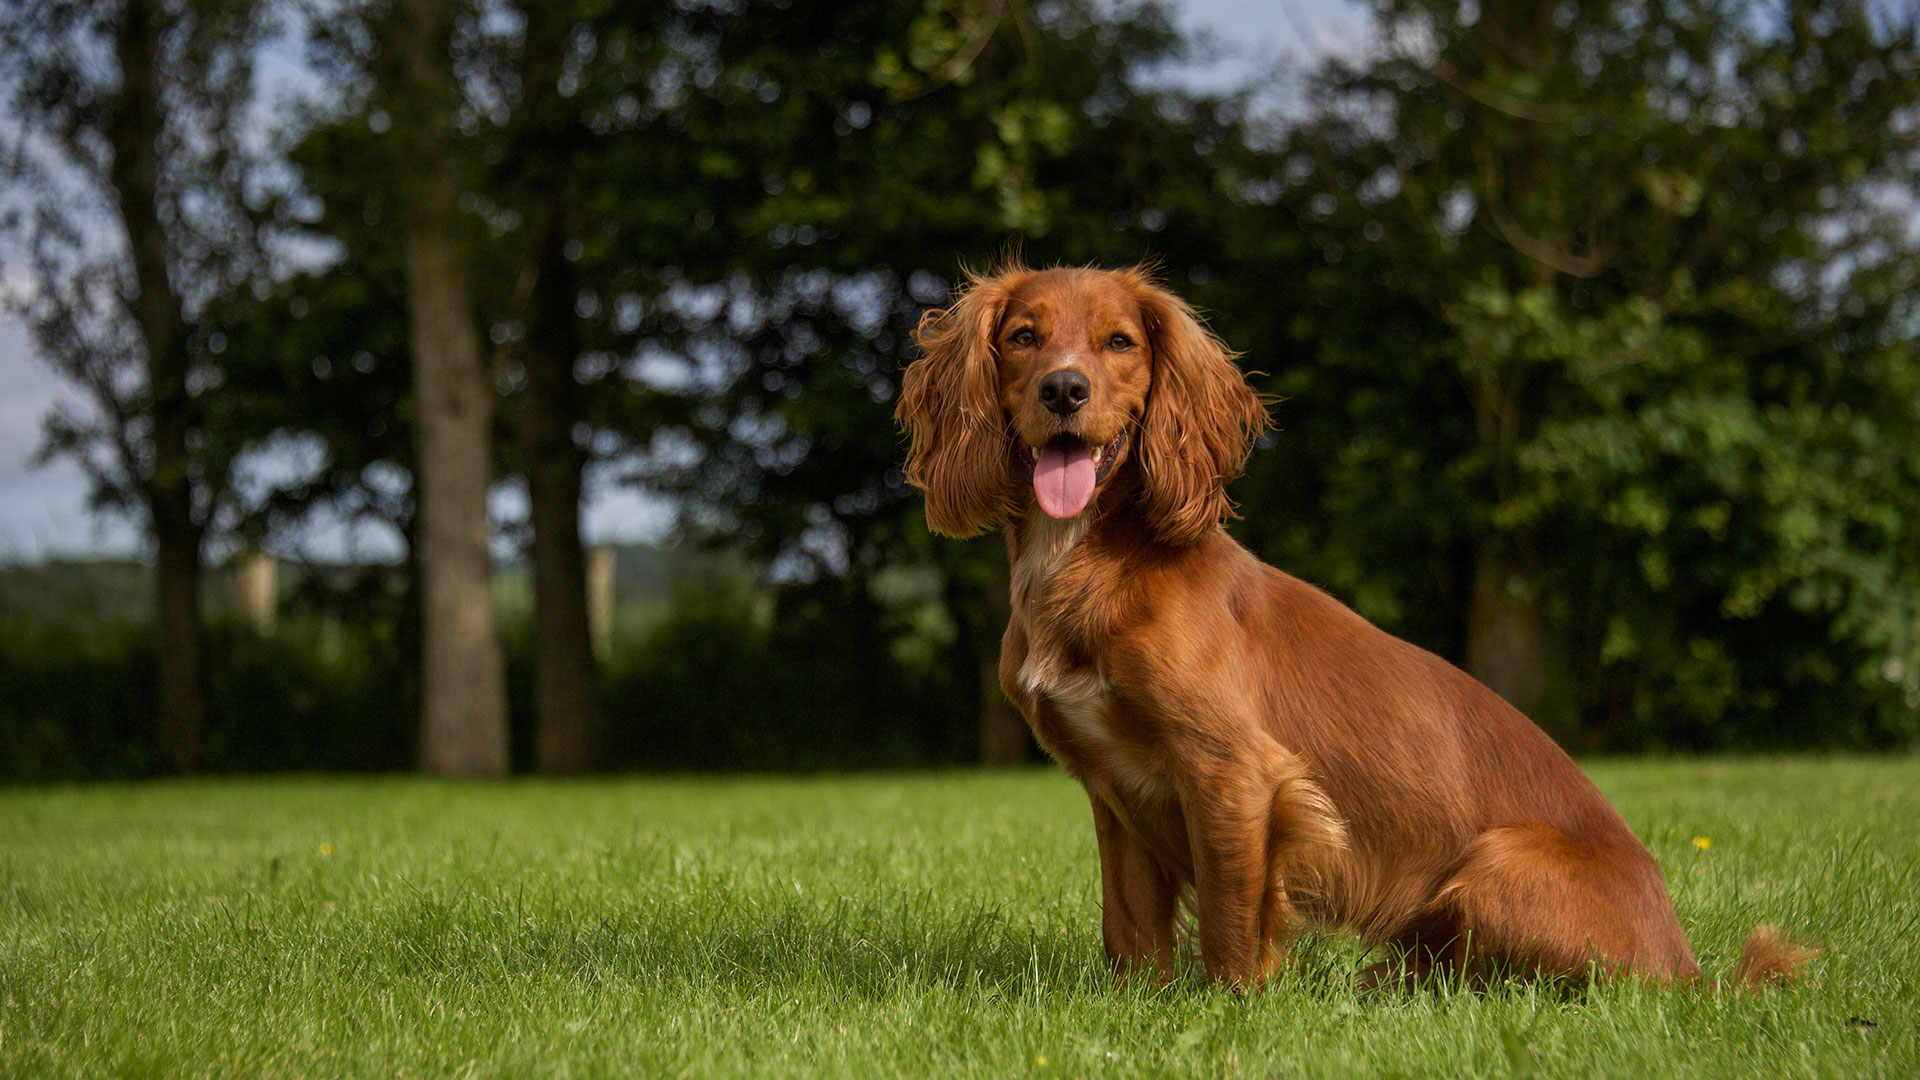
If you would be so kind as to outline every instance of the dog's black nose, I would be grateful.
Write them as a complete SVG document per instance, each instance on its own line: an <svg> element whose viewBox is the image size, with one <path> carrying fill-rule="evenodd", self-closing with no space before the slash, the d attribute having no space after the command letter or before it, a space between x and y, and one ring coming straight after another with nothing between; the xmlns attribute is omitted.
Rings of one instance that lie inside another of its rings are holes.
<svg viewBox="0 0 1920 1080"><path fill-rule="evenodd" d="M1039 399L1046 408L1062 416L1069 415L1079 410L1089 398L1091 389L1089 380L1080 372L1069 370L1059 370L1044 376L1039 384Z"/></svg>

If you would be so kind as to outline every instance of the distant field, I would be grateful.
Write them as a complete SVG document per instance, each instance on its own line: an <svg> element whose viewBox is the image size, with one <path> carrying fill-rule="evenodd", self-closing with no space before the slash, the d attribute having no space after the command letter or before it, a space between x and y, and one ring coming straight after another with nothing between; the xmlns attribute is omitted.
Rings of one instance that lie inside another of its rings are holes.
<svg viewBox="0 0 1920 1080"><path fill-rule="evenodd" d="M1349 983L1362 952L1347 939L1308 940L1299 972L1245 1000L1187 979L1163 990L1112 990L1101 958L1091 822L1078 788L1052 771L815 779L622 780L566 785L465 786L412 779L306 779L0 790L0 1076L714 1075L1739 1077L1920 1075L1920 759L1593 763L1590 770L1661 860L1694 947L1711 974L1727 971L1746 932L1763 919L1827 948L1806 983L1749 998L1609 985L1572 998L1525 983L1479 993L1357 998Z"/></svg>

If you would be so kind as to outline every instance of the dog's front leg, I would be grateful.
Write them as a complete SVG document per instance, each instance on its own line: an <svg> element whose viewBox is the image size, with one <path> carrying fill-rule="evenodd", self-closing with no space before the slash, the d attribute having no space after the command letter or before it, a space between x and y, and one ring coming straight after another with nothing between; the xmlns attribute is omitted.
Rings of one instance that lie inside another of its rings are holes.
<svg viewBox="0 0 1920 1080"><path fill-rule="evenodd" d="M1197 920L1202 959L1210 978L1238 989L1250 989L1262 979L1278 957L1269 957L1263 939L1262 916L1268 906L1266 892L1271 886L1266 836L1272 812L1272 792L1216 775L1197 779L1182 797L1192 849Z"/></svg>
<svg viewBox="0 0 1920 1080"><path fill-rule="evenodd" d="M1100 795L1090 792L1101 864L1103 943L1117 979L1124 981L1136 972L1152 971L1157 980L1164 983L1172 978L1175 951L1174 924L1178 887L1162 865L1122 823Z"/></svg>

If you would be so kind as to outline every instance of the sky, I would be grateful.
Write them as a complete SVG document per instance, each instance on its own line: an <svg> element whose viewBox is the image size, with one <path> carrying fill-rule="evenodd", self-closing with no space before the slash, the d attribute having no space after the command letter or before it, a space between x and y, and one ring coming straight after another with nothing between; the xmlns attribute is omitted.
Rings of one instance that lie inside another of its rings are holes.
<svg viewBox="0 0 1920 1080"><path fill-rule="evenodd" d="M59 404L80 405L82 397L36 358L29 336L21 325L0 314L0 564L38 562L53 558L138 554L142 546L139 529L121 517L93 515L87 508L88 483L77 467L67 462L35 463L44 417ZM1178 0L1172 5L1183 30L1209 33L1220 49L1220 63L1179 73L1175 76L1202 88L1230 85L1259 68L1354 48L1365 31L1365 8L1342 0ZM663 506L643 494L591 481L582 514L585 537L591 543L659 540L666 518ZM352 534L334 527L306 538L306 553L325 558L353 556L390 557L398 551L390 538ZM497 521L525 518L525 495L509 485L494 494L493 513Z"/></svg>

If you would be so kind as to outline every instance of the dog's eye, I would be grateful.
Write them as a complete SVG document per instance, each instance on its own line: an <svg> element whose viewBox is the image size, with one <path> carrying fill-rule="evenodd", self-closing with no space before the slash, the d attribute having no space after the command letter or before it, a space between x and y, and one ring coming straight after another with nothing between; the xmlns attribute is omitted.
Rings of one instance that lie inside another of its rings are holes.
<svg viewBox="0 0 1920 1080"><path fill-rule="evenodd" d="M1021 329L1012 336L1011 340L1015 345L1022 346L1031 346L1036 340L1035 335L1031 329Z"/></svg>
<svg viewBox="0 0 1920 1080"><path fill-rule="evenodd" d="M1111 349L1117 351L1124 351L1130 349L1134 346L1134 342L1124 334L1116 333L1110 339L1108 344Z"/></svg>

